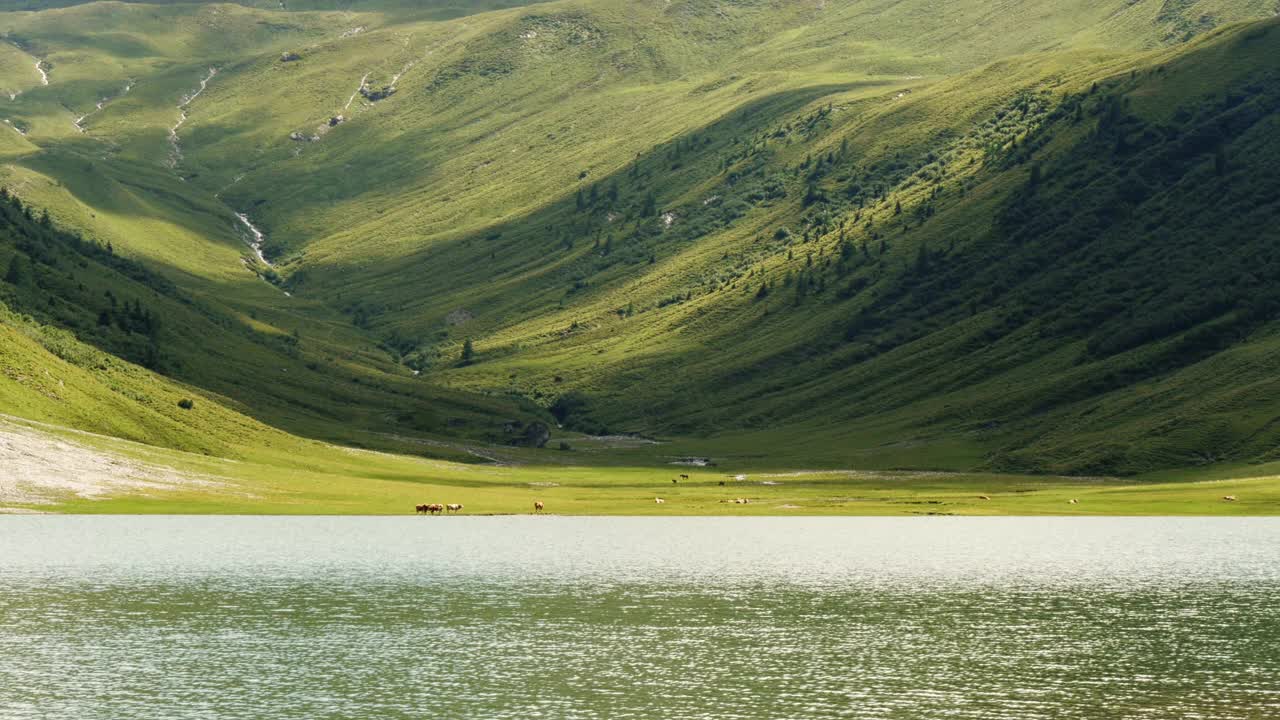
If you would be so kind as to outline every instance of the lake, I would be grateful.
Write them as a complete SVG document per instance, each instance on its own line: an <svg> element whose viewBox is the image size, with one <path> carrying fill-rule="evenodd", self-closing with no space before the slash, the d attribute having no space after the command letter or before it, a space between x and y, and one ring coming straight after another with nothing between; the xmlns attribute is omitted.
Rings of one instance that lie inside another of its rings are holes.
<svg viewBox="0 0 1280 720"><path fill-rule="evenodd" d="M1268 519L820 518L686 518L440 517L372 518L0 516L0 718L104 720L382 718L722 718L1083 719L1138 718L1258 719L1280 717L1280 521Z"/></svg>

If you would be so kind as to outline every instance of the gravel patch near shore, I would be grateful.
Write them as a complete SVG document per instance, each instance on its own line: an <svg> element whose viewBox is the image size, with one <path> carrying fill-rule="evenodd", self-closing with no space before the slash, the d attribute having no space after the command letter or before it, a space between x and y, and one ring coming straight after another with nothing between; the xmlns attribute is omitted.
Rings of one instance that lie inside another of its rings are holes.
<svg viewBox="0 0 1280 720"><path fill-rule="evenodd" d="M214 486L222 484L213 479L182 473L172 468L135 461L72 442L23 426L0 420L0 512L14 512L4 506L21 505L47 505L69 496L92 499L118 494L155 493L195 486Z"/></svg>

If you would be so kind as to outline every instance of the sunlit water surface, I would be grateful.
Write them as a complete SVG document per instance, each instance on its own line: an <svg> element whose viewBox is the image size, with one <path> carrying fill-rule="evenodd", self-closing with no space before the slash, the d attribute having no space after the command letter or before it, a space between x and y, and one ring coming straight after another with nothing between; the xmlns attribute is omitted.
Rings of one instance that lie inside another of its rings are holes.
<svg viewBox="0 0 1280 720"><path fill-rule="evenodd" d="M186 718L678 718L1243 719L1280 718L1280 523L1269 520L1151 519L761 519L48 517L0 517L0 718L139 720Z"/></svg>

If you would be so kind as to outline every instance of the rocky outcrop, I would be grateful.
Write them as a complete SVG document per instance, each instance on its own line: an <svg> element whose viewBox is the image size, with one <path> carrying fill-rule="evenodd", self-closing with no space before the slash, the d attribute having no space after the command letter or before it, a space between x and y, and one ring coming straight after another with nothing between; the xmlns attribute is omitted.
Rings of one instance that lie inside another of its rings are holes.
<svg viewBox="0 0 1280 720"><path fill-rule="evenodd" d="M534 421L526 426L521 420L508 420L503 423L504 434L516 436L508 441L509 444L537 448L544 448L551 439L550 426L540 421Z"/></svg>
<svg viewBox="0 0 1280 720"><path fill-rule="evenodd" d="M281 63L296 62L301 60L302 56L294 52L286 52L281 55L280 60Z"/></svg>
<svg viewBox="0 0 1280 720"><path fill-rule="evenodd" d="M550 427L541 421L536 421L527 425L521 443L529 447L540 448L545 447L551 438Z"/></svg>
<svg viewBox="0 0 1280 720"><path fill-rule="evenodd" d="M378 102L387 98L396 93L396 87L388 85L378 89L366 87L361 87L359 91L360 95L370 102Z"/></svg>
<svg viewBox="0 0 1280 720"><path fill-rule="evenodd" d="M474 315L469 311L463 308L457 308L445 316L445 321L448 325L453 326L461 325L474 319Z"/></svg>

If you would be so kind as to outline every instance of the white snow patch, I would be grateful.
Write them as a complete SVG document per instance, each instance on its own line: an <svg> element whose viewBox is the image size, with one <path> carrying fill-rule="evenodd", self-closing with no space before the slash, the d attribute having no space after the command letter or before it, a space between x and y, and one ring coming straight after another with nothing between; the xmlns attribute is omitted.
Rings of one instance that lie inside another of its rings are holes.
<svg viewBox="0 0 1280 720"><path fill-rule="evenodd" d="M265 257L262 250L265 240L265 235L251 221L245 213L234 212L235 217L241 223L248 234L246 241L253 251L259 262L268 267L274 269L274 265L268 260ZM292 297L291 293L282 289L281 292L287 297ZM254 270L246 263L246 267L252 271Z"/></svg>
<svg viewBox="0 0 1280 720"><path fill-rule="evenodd" d="M265 241L265 235L253 224L245 213L235 212L235 216L249 233L248 243L258 260L266 266L271 267L272 265L265 257L262 251L262 248Z"/></svg>

